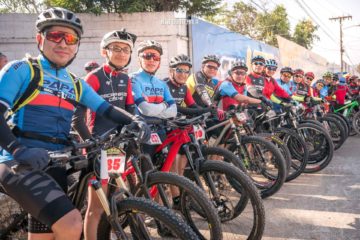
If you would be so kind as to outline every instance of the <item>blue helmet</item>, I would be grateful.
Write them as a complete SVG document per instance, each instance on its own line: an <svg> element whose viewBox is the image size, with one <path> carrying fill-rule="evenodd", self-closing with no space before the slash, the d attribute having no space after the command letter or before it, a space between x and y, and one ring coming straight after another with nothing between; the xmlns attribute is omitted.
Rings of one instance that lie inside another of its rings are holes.
<svg viewBox="0 0 360 240"><path fill-rule="evenodd" d="M275 59L269 59L265 61L265 66L268 67L276 67L277 69L278 65Z"/></svg>

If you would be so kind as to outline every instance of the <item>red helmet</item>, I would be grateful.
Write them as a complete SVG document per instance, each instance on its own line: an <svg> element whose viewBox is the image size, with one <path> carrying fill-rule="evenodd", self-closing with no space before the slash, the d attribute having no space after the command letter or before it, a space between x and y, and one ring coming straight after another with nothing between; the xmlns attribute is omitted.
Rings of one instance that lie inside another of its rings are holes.
<svg viewBox="0 0 360 240"><path fill-rule="evenodd" d="M98 63L94 61L89 61L91 62L87 62L84 66L85 70L88 71L93 71L91 70L95 69L99 67L99 64Z"/></svg>
<svg viewBox="0 0 360 240"><path fill-rule="evenodd" d="M304 75L304 71L301 69L295 69L293 73L295 74L293 75Z"/></svg>
<svg viewBox="0 0 360 240"><path fill-rule="evenodd" d="M308 78L314 79L315 77L314 73L312 72L307 72L306 74L305 72L305 77Z"/></svg>

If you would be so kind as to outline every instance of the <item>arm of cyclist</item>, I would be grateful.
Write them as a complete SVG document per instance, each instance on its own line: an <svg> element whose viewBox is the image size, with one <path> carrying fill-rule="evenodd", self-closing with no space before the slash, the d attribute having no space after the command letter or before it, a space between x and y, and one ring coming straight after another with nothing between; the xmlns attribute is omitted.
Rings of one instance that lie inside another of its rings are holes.
<svg viewBox="0 0 360 240"><path fill-rule="evenodd" d="M90 139L92 135L86 123L87 122L86 117L86 113L87 109L86 108L82 106L78 106L75 111L72 120L72 126L77 132L83 140Z"/></svg>
<svg viewBox="0 0 360 240"><path fill-rule="evenodd" d="M225 81L221 83L218 90L221 97L227 96L232 98L236 100L236 101L240 103L259 104L261 103L261 100L244 95L235 89L231 82L227 81Z"/></svg>

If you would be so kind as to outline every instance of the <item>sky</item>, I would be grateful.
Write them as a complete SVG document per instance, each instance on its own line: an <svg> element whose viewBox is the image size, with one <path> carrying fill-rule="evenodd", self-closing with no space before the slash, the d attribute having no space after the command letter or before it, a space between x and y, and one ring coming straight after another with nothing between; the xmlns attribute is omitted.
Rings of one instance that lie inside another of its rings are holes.
<svg viewBox="0 0 360 240"><path fill-rule="evenodd" d="M322 56L332 63L340 64L340 24L338 20L336 21L329 20L328 18L351 15L353 19L347 20L343 20L343 43L345 51L344 56L344 61L351 65L355 65L360 64L360 26L354 26L356 25L360 25L360 0L343 0L339 1L335 0L244 0L244 2L254 4L252 5L261 11L264 6L264 1L269 3L265 5L266 9L271 10L277 5L281 4L286 8L292 31L293 31L297 22L305 18L310 19L317 25L319 25L318 31L316 33L321 39L313 43L312 51ZM227 0L226 2L231 6L237 0Z"/></svg>

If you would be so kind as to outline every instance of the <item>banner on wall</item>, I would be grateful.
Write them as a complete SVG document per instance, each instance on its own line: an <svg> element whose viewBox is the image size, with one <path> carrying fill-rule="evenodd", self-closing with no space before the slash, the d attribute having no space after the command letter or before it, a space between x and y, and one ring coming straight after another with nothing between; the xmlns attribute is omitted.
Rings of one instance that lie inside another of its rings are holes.
<svg viewBox="0 0 360 240"><path fill-rule="evenodd" d="M193 24L190 25L190 39L192 48L193 70L196 71L200 70L201 66L201 60L204 55L213 54L220 56L221 65L218 77L223 80L227 75L227 73L230 68L232 63L235 61L241 60L247 63L248 67L250 67L251 58L256 55L261 55L267 58L273 58L279 61L279 52L277 48L271 46L231 31L227 29L196 18Z"/></svg>
<svg viewBox="0 0 360 240"><path fill-rule="evenodd" d="M314 72L316 79L321 78L322 74L327 71L331 70L330 65L325 58L322 57L299 45L280 36L277 36L278 46L279 44L280 60L284 66L289 66L293 68L302 68L305 72L310 71Z"/></svg>

